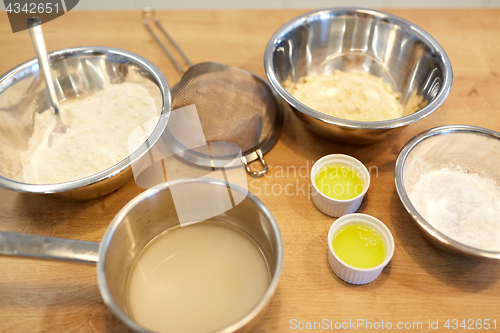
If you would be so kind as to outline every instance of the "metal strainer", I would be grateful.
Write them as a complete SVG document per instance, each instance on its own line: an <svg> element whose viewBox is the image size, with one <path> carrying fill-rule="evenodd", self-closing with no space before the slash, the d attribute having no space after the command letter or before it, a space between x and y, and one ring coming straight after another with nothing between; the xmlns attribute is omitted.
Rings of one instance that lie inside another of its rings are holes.
<svg viewBox="0 0 500 333"><path fill-rule="evenodd" d="M216 62L205 62L193 66L191 62L159 22L156 17L154 10L147 8L143 11L142 22L183 76L179 83L172 90L173 101L172 110L195 104L206 140L210 147L208 154L206 149L196 149L182 150L182 143L176 140L172 135L169 139L176 144L174 150L185 152L181 156L188 161L197 165L208 167L224 167L234 155L234 150L221 148L225 145L209 145L215 142L224 142L237 145L241 150L242 154L241 158L247 172L253 177L259 177L265 174L268 168L263 156L274 146L281 132L283 124L283 108L277 96L266 81L253 73ZM148 22L150 18L191 68L186 71L182 68L151 28ZM262 163L263 169L259 171L251 171L247 164L257 159Z"/></svg>

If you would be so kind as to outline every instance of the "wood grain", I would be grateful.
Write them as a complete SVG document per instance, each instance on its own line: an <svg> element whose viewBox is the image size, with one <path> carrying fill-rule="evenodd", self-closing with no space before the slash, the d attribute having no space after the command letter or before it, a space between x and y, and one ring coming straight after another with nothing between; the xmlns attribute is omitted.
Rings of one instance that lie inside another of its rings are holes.
<svg viewBox="0 0 500 333"><path fill-rule="evenodd" d="M282 137L266 158L272 167L267 177L257 180L249 178L249 188L263 200L278 220L285 245L285 261L281 282L267 314L254 332L291 332L291 319L303 322L330 320L340 322L362 319L374 322L423 322L423 331L429 331L427 322L439 320L441 329L446 319L495 319L500 330L500 263L490 262L482 263L446 254L426 241L416 228L397 196L393 176L395 159L402 145L414 135L428 128L446 124L471 124L500 131L500 9L468 10L393 10L389 11L421 26L439 41L450 57L454 73L454 83L449 97L442 107L430 116L406 128L389 141L367 146L355 146L328 141L308 132L292 114L287 113ZM99 294L94 267L0 256L0 332L122 332L126 329L105 306ZM368 285L356 286L345 283L335 276L328 265L326 240L328 228L335 219L322 215L308 198L308 173L315 160L329 153L348 153L372 168L372 184L359 212L370 214L386 223L394 235L396 246L394 258L378 279ZM263 52L269 38L282 24L303 12L295 10L253 10L249 11L170 11L157 13L160 19L193 62L217 61L252 71L264 77ZM96 241L100 240L108 224L121 207L141 191L132 181L123 188L105 197L85 202L67 202L0 189L0 230ZM147 58L159 67L173 86L180 76L141 24L139 11L115 12L72 12L43 26L49 51L73 46L100 45L126 49ZM6 12L0 12L0 74L35 56L27 31L11 34Z"/></svg>

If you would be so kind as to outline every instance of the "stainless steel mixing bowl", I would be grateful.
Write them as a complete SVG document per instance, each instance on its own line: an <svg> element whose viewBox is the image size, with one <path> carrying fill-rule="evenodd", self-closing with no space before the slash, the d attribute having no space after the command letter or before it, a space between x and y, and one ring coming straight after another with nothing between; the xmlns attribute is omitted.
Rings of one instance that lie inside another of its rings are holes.
<svg viewBox="0 0 500 333"><path fill-rule="evenodd" d="M27 149L29 139L33 132L34 123L33 118L35 112L40 112L51 108L45 90L45 85L39 71L38 60L34 58L16 67L0 77L0 186L15 191L34 193L44 193L78 199L90 199L110 193L126 183L132 175L131 164L149 150L150 145L143 144L132 157L128 157L106 170L85 178L65 183L40 185L23 183L20 178L21 166L20 153ZM169 85L160 70L149 61L128 51L106 47L94 47L90 46L65 49L52 52L49 55L59 101L69 100L77 97L81 97L103 89L104 84L115 84L125 82L131 82L140 84L147 88L156 103L159 120L149 139L149 144L155 143L161 135L166 127L171 107L171 94Z"/></svg>
<svg viewBox="0 0 500 333"><path fill-rule="evenodd" d="M242 318L217 331L218 333L249 332L262 318L278 286L283 264L283 244L278 224L270 211L256 196L239 186L218 179L198 178L191 181L182 179L145 191L132 200L118 213L110 224L100 243L4 232L0 232L0 254L65 260L84 263L97 264L97 273L99 289L105 302L118 318L137 332L150 332L131 318L127 297L127 286L130 269L142 249L156 236L171 228L180 227L171 190L177 186L186 186L186 181L191 185L195 184L201 190L214 187L224 191L231 189L232 193L244 196L243 201L227 211L212 218L210 220L228 224L246 233L256 241L267 262L270 280L268 288L254 307Z"/></svg>
<svg viewBox="0 0 500 333"><path fill-rule="evenodd" d="M395 171L395 177L396 189L403 204L421 231L427 239L438 247L446 251L482 260L489 259L500 259L500 251L487 251L465 245L447 236L435 228L420 215L410 200L408 195L422 173L443 166L448 166L452 163L474 173L482 174L494 180L500 184L500 141L500 133L479 127L463 125L451 125L434 128L423 132L408 141L400 152L396 162Z"/></svg>
<svg viewBox="0 0 500 333"><path fill-rule="evenodd" d="M355 143L364 144L380 141L395 133L404 126L421 119L430 114L440 106L448 96L452 83L452 69L451 64L443 48L425 31L408 21L390 14L368 9L352 8L332 8L312 12L299 16L282 26L271 38L266 47L264 59L266 73L271 84L285 101L289 103L297 117L312 131L329 138L336 138ZM336 69L347 71L364 71L383 78L402 96L400 100L405 106L409 101L419 106L418 111L393 120L370 122L341 119L319 112L298 101L284 88L283 83L287 80L297 82L302 76L320 74L332 74Z"/></svg>

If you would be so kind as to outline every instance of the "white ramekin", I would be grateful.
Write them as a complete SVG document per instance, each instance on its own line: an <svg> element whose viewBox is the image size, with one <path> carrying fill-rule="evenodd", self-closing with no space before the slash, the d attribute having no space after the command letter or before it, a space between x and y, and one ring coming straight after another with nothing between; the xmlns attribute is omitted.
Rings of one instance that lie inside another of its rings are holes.
<svg viewBox="0 0 500 333"><path fill-rule="evenodd" d="M323 213L333 217L339 217L343 215L356 212L360 206L370 184L370 175L368 169L357 159L348 155L340 154L331 154L323 157L316 161L312 168L311 175L311 181L312 185L311 194L312 200L316 207ZM333 165L341 165L348 166L354 169L363 182L363 192L356 197L348 200L340 200L331 198L325 195L316 187L315 182L316 175L324 168Z"/></svg>
<svg viewBox="0 0 500 333"><path fill-rule="evenodd" d="M393 237L390 231L384 223L372 216L364 214L357 213L343 216L335 221L330 228L328 236L328 256L330 265L335 274L340 278L345 281L352 284L366 284L376 279L391 259L393 255L395 246ZM358 224L370 227L378 232L381 236L386 246L386 256L383 262L378 266L371 268L357 268L343 262L336 254L333 249L333 237L339 230L350 224Z"/></svg>

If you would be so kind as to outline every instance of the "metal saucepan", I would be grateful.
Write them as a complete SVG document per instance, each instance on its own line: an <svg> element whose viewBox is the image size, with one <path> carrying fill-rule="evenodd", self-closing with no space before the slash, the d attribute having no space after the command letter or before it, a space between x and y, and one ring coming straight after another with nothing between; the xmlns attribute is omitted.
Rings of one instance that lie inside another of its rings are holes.
<svg viewBox="0 0 500 333"><path fill-rule="evenodd" d="M134 198L113 218L100 243L4 232L0 232L0 254L64 260L85 263L96 264L99 289L105 303L121 321L137 332L150 332L131 318L127 303L127 282L130 269L134 260L144 247L156 236L168 229L179 226L178 220L172 197L171 188L193 183L199 188L215 187L226 190L226 181L207 178L199 178L194 180L179 180L165 184L160 188L149 189ZM230 189L245 197L241 203L211 219L232 225L251 236L259 245L268 265L270 280L270 284L258 303L241 319L218 331L226 333L233 332L248 332L259 322L276 290L281 273L283 261L283 246L280 231L276 221L268 208L253 194L232 183Z"/></svg>

